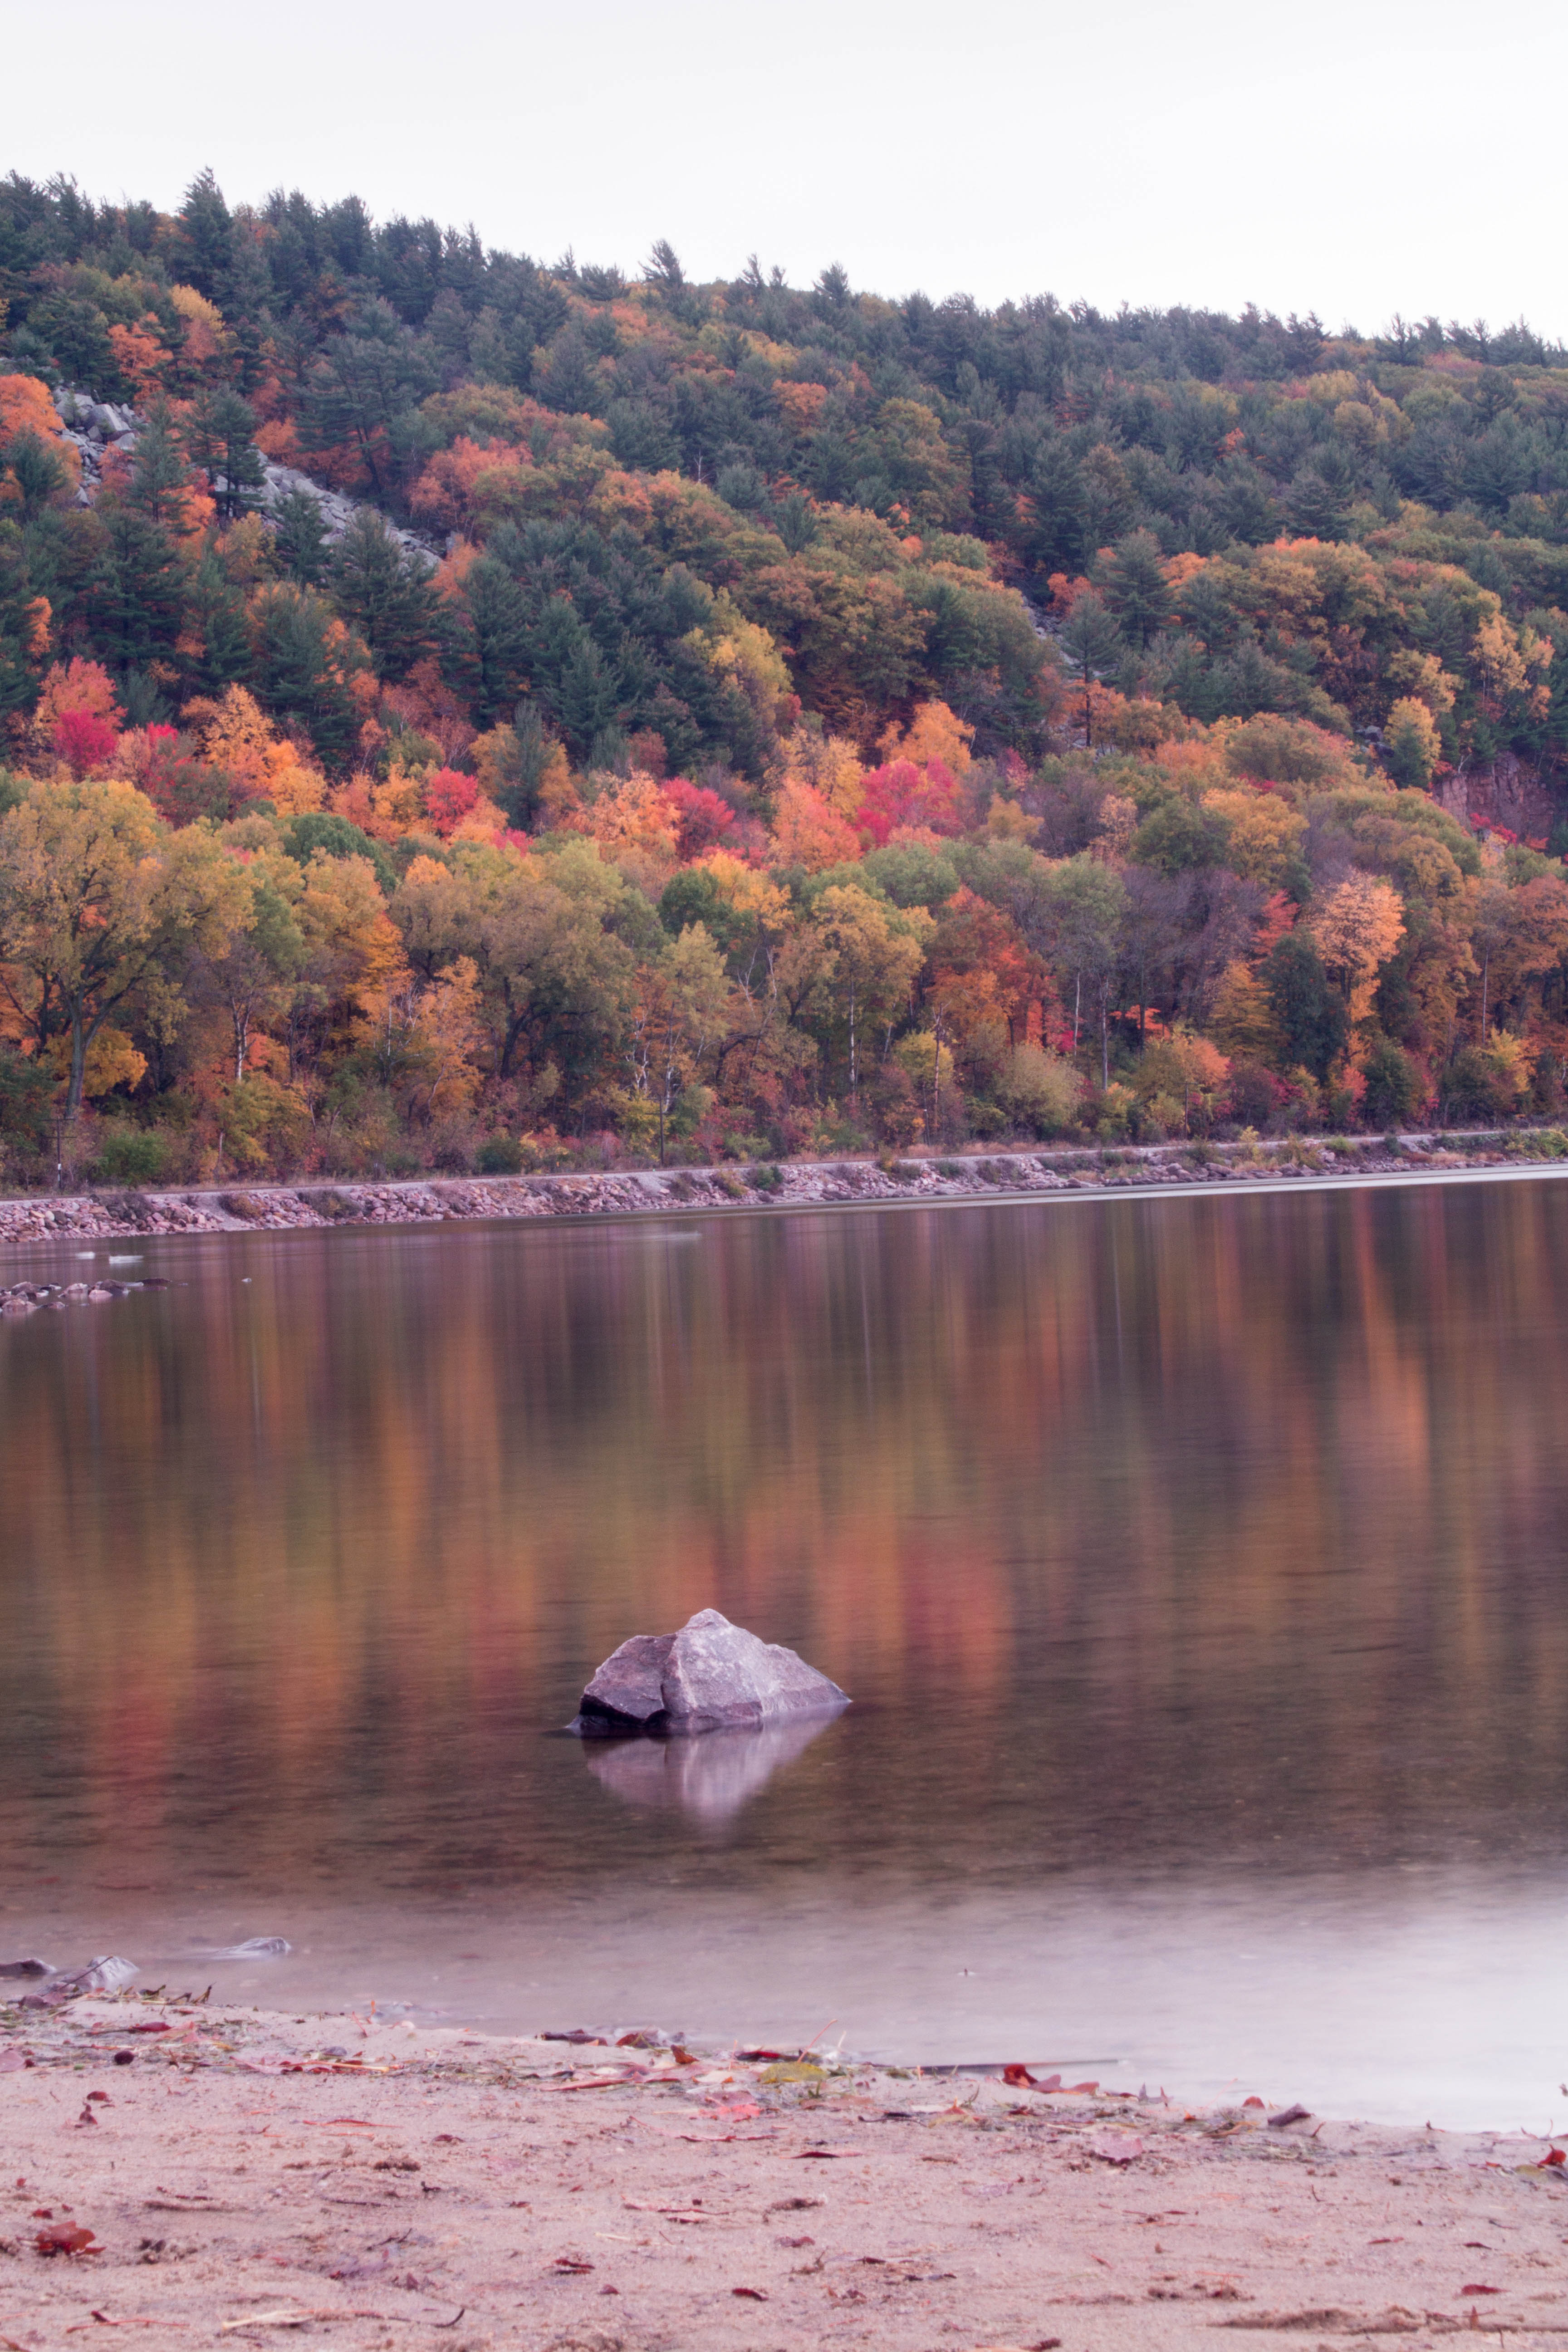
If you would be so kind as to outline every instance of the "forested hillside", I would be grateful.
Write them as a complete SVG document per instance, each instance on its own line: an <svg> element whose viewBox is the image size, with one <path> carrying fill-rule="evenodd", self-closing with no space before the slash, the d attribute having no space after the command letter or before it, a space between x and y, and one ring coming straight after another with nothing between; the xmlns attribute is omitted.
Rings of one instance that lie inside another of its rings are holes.
<svg viewBox="0 0 1568 2352"><path fill-rule="evenodd" d="M116 1182L315 1168L363 1172L826 1151L1086 1133L1101 1140L1555 1114L1567 1076L1568 354L1529 333L1399 321L1364 341L1299 319L879 299L831 268L804 291L752 263L733 283L695 285L663 245L642 275L489 250L477 236L282 195L234 210L204 174L176 215L11 179L0 205L0 1176L25 1183L56 1164Z"/></svg>

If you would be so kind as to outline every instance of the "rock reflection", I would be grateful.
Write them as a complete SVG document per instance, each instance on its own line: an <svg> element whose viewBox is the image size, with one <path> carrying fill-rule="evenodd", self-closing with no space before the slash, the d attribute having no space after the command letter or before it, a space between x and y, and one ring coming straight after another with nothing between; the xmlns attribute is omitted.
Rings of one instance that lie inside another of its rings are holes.
<svg viewBox="0 0 1568 2352"><path fill-rule="evenodd" d="M585 1764L602 1786L627 1804L677 1809L700 1822L718 1823L730 1820L763 1789L777 1770L797 1759L827 1727L830 1719L816 1718L755 1730L720 1731L691 1738L662 1739L637 1738L582 1743Z"/></svg>

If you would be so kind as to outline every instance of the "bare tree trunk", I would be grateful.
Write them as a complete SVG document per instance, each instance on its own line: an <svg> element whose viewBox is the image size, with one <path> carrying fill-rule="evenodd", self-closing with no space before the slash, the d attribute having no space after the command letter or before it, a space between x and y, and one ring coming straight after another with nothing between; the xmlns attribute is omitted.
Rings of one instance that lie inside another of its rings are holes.
<svg viewBox="0 0 1568 2352"><path fill-rule="evenodd" d="M79 1006L73 1012L71 1028L71 1055L66 1109L67 1125L73 1124L79 1112L83 1097L87 1043Z"/></svg>

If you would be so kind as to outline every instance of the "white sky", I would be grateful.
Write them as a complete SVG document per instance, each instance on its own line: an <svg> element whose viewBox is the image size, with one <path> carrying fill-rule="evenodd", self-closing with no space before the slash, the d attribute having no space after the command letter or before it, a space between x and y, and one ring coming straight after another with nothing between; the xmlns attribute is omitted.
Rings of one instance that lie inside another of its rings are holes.
<svg viewBox="0 0 1568 2352"><path fill-rule="evenodd" d="M357 191L374 210L474 223L488 244L637 268L655 236L669 236L693 278L735 275L752 249L799 285L840 259L856 287L885 293L971 291L984 302L1048 289L1065 300L1295 309L1374 332L1394 310L1504 322L1524 313L1542 333L1568 337L1568 297L1560 254L1561 110L1568 13L1551 0L800 0L764 7L741 0L473 1L446 11L416 0L274 0L265 8L164 0L131 13L107 0L73 0L70 8L7 11L4 170L71 173L94 195L140 194L172 208L195 171L210 162L232 203L296 184L318 201Z"/></svg>

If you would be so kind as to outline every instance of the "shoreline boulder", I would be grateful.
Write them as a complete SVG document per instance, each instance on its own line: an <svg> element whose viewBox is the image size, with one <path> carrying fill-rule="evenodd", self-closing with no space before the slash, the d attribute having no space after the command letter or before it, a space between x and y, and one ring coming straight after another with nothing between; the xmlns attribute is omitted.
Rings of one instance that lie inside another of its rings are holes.
<svg viewBox="0 0 1568 2352"><path fill-rule="evenodd" d="M601 1664L584 1691L577 1716L567 1728L580 1738L611 1738L642 1734L658 1738L690 1737L711 1731L758 1728L793 1718L837 1714L851 1703L844 1691L787 1648L766 1643L710 1609L698 1612L675 1634L632 1636Z"/></svg>

